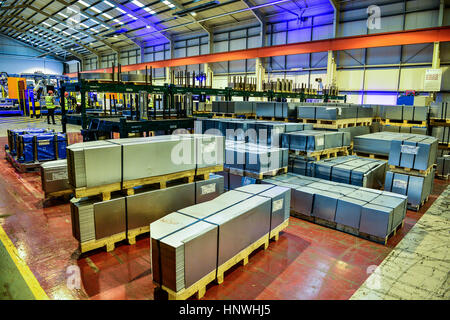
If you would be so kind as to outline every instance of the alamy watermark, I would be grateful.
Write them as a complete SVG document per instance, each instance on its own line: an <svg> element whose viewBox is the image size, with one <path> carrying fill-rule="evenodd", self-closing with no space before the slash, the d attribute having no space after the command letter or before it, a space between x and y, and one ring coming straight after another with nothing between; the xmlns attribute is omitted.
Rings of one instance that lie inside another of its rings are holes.
<svg viewBox="0 0 450 320"><path fill-rule="evenodd" d="M381 29L381 10L379 6L375 5L370 5L367 9L367 14L368 12L369 16L367 20L367 28L370 30L378 29L377 30Z"/></svg>

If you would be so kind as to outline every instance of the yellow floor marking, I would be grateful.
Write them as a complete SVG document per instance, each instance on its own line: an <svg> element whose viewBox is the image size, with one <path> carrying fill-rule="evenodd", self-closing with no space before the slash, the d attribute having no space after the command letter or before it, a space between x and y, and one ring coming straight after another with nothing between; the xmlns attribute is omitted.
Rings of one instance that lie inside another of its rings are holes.
<svg viewBox="0 0 450 320"><path fill-rule="evenodd" d="M37 300L49 300L48 296L42 288L32 272L24 261L19 256L16 248L7 235L1 225L0 227L0 239L10 256L13 261L21 274L29 288Z"/></svg>

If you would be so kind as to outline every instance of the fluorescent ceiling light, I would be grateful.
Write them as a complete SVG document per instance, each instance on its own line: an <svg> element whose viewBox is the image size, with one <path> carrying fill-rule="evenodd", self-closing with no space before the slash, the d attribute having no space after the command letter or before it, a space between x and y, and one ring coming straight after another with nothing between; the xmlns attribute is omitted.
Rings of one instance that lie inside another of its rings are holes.
<svg viewBox="0 0 450 320"><path fill-rule="evenodd" d="M62 30L54 26L52 28L58 31L60 31Z"/></svg>
<svg viewBox="0 0 450 320"><path fill-rule="evenodd" d="M135 20L136 20L138 19L134 16L130 14L128 14L128 16Z"/></svg>
<svg viewBox="0 0 450 320"><path fill-rule="evenodd" d="M148 25L145 27L149 29L152 27Z"/></svg>
<svg viewBox="0 0 450 320"><path fill-rule="evenodd" d="M193 16L196 16L197 15L196 12L191 12L192 17Z"/></svg>
<svg viewBox="0 0 450 320"><path fill-rule="evenodd" d="M91 6L89 5L91 4L88 4L85 2L81 0L80 0L77 2L87 7Z"/></svg>
<svg viewBox="0 0 450 320"><path fill-rule="evenodd" d="M45 22L42 22L43 24L49 27L51 27L51 25Z"/></svg>
<svg viewBox="0 0 450 320"><path fill-rule="evenodd" d="M116 8L118 11L124 14L127 12L119 8Z"/></svg>
<svg viewBox="0 0 450 320"><path fill-rule="evenodd" d="M85 18L88 19L90 18L84 14L80 12L79 14Z"/></svg>
<svg viewBox="0 0 450 320"><path fill-rule="evenodd" d="M68 16L60 12L58 14L64 17L64 18L68 18Z"/></svg>
<svg viewBox="0 0 450 320"><path fill-rule="evenodd" d="M63 33L70 36L70 34L65 31L61 32Z"/></svg>
<svg viewBox="0 0 450 320"><path fill-rule="evenodd" d="M92 7L88 8L96 12L97 13L101 13L102 11L94 7Z"/></svg>
<svg viewBox="0 0 450 320"><path fill-rule="evenodd" d="M89 28L86 24L82 23L80 23L81 26L85 28Z"/></svg>
<svg viewBox="0 0 450 320"><path fill-rule="evenodd" d="M103 1L103 2L111 7L114 7L114 5L107 1Z"/></svg>
<svg viewBox="0 0 450 320"><path fill-rule="evenodd" d="M112 20L115 21L115 22L121 24L121 25L125 24L117 19Z"/></svg>
<svg viewBox="0 0 450 320"><path fill-rule="evenodd" d="M106 13L102 13L103 16L109 19L113 19L114 18L110 15Z"/></svg>
<svg viewBox="0 0 450 320"><path fill-rule="evenodd" d="M171 8L174 8L176 6L174 5L170 3L170 4L167 5Z"/></svg>
<svg viewBox="0 0 450 320"><path fill-rule="evenodd" d="M136 6L143 7L145 6L140 2L136 0L133 0L132 3L134 3Z"/></svg>
<svg viewBox="0 0 450 320"><path fill-rule="evenodd" d="M143 8L145 11L150 13L153 11L149 8Z"/></svg>
<svg viewBox="0 0 450 320"><path fill-rule="evenodd" d="M167 5L171 4L169 1L165 0L162 2Z"/></svg>

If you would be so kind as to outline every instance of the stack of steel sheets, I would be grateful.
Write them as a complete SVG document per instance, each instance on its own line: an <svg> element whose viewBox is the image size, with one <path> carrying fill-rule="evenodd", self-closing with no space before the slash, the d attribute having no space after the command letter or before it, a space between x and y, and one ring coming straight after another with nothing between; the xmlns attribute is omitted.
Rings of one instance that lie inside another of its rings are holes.
<svg viewBox="0 0 450 320"><path fill-rule="evenodd" d="M306 130L299 132L294 132L282 134L282 147L291 150L307 152L310 151L316 151L342 147L346 146L350 146L351 141L349 132L317 131L319 130Z"/></svg>
<svg viewBox="0 0 450 320"><path fill-rule="evenodd" d="M401 222L404 218L406 213L406 197L401 195L389 192L360 187L289 173L288 174L274 177L269 179L263 179L264 183L272 184L291 188L291 210L307 216L311 216L338 223L355 229L360 232L382 238L388 236Z"/></svg>
<svg viewBox="0 0 450 320"><path fill-rule="evenodd" d="M373 110L371 106L367 106L348 104L338 104L334 105L314 106L309 105L297 106L297 117L301 119L335 120L344 119L367 118L373 118Z"/></svg>
<svg viewBox="0 0 450 320"><path fill-rule="evenodd" d="M284 148L280 148L248 143L244 143L231 141L227 141L226 146L225 159L225 166L236 169L258 173L263 173L269 171L287 167L288 163L288 149Z"/></svg>
<svg viewBox="0 0 450 320"><path fill-rule="evenodd" d="M412 208L418 210L425 201L432 191L434 178L434 168L429 172L422 175L416 175L405 173L401 173L388 171L386 174L385 185L385 190L397 193L402 195L406 195L408 199L408 203Z"/></svg>
<svg viewBox="0 0 450 320"><path fill-rule="evenodd" d="M380 131L394 132L399 133L408 133L426 135L427 133L427 127L414 127L416 126L410 127L403 126L387 125L382 125L384 126L380 126Z"/></svg>
<svg viewBox="0 0 450 320"><path fill-rule="evenodd" d="M210 179L186 184L175 185L162 189L151 190L147 189L142 190L138 190L136 194L130 196L115 198L110 201L98 202L98 200L92 199L71 199L72 227L74 237L82 243L91 240L96 240L116 234L125 231L125 225L128 230L144 227L174 211L196 204L212 200L224 192L224 177L210 174Z"/></svg>
<svg viewBox="0 0 450 320"><path fill-rule="evenodd" d="M450 173L450 155L445 155L441 157L438 157L437 160L437 164L436 173L441 176L448 176Z"/></svg>
<svg viewBox="0 0 450 320"><path fill-rule="evenodd" d="M430 108L430 118L439 119L450 119L450 106L449 106L447 101L443 102L437 103L432 104Z"/></svg>
<svg viewBox="0 0 450 320"><path fill-rule="evenodd" d="M196 134L190 135L183 134L140 138L116 139L75 144L68 147L68 168L70 184L75 188L100 186L124 181L168 174L205 167L224 164L224 150L225 140L222 136Z"/></svg>
<svg viewBox="0 0 450 320"><path fill-rule="evenodd" d="M370 188L378 189L382 187L385 179L386 166L386 162L382 160L371 159L354 156L345 156L334 158L321 160L310 164L310 170L311 176L327 180L344 183Z"/></svg>
<svg viewBox="0 0 450 320"><path fill-rule="evenodd" d="M413 136L401 139L393 139L391 142L388 165L390 165L419 170L425 170L435 163L437 154L438 142L437 138L421 135Z"/></svg>
<svg viewBox="0 0 450 320"><path fill-rule="evenodd" d="M413 137L418 136L415 134L402 133L386 132L377 132L373 133L359 136L355 136L353 140L354 144L353 150L356 152L366 153L371 154L388 156L390 152L392 140L406 140Z"/></svg>
<svg viewBox="0 0 450 320"><path fill-rule="evenodd" d="M266 185L253 185L243 187L226 193L213 200L179 210L155 222L150 225L151 237L151 251L153 278L155 282L173 291L177 292L190 286L209 274L231 259L241 251L265 236L269 237L269 232L276 225L286 220L289 207L289 189L285 188Z"/></svg>
<svg viewBox="0 0 450 320"><path fill-rule="evenodd" d="M399 120L414 121L426 121L428 114L428 107L411 106L401 105L403 106L398 105L394 106L388 105L383 105L381 111L381 118L385 119L396 120L401 121Z"/></svg>
<svg viewBox="0 0 450 320"><path fill-rule="evenodd" d="M68 178L67 167L67 160L57 160L55 161L46 162L41 164L41 177L42 187L43 191L47 194L71 189Z"/></svg>
<svg viewBox="0 0 450 320"><path fill-rule="evenodd" d="M298 116L297 115L296 109L298 105L294 103L278 102L254 102L256 107L256 115L259 117L282 118L289 118Z"/></svg>
<svg viewBox="0 0 450 320"><path fill-rule="evenodd" d="M448 126L433 126L432 129L432 136L437 138L440 144L441 143L446 144L450 144L450 127Z"/></svg>

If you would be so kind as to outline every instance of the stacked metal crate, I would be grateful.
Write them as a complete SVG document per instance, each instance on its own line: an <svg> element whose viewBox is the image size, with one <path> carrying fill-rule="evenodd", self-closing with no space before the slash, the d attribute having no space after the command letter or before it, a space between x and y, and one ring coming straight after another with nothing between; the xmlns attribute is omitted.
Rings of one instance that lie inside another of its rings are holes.
<svg viewBox="0 0 450 320"><path fill-rule="evenodd" d="M291 214L307 220L322 224L357 235L365 236L369 235L384 241L395 229L401 225L406 213L406 197L398 194L345 184L289 173L288 174L263 180L266 183L291 188Z"/></svg>
<svg viewBox="0 0 450 320"><path fill-rule="evenodd" d="M392 105L380 105L377 110L378 110L381 121L373 132L381 132L385 131L398 133L427 134L428 128L427 124L429 108L425 106Z"/></svg>

